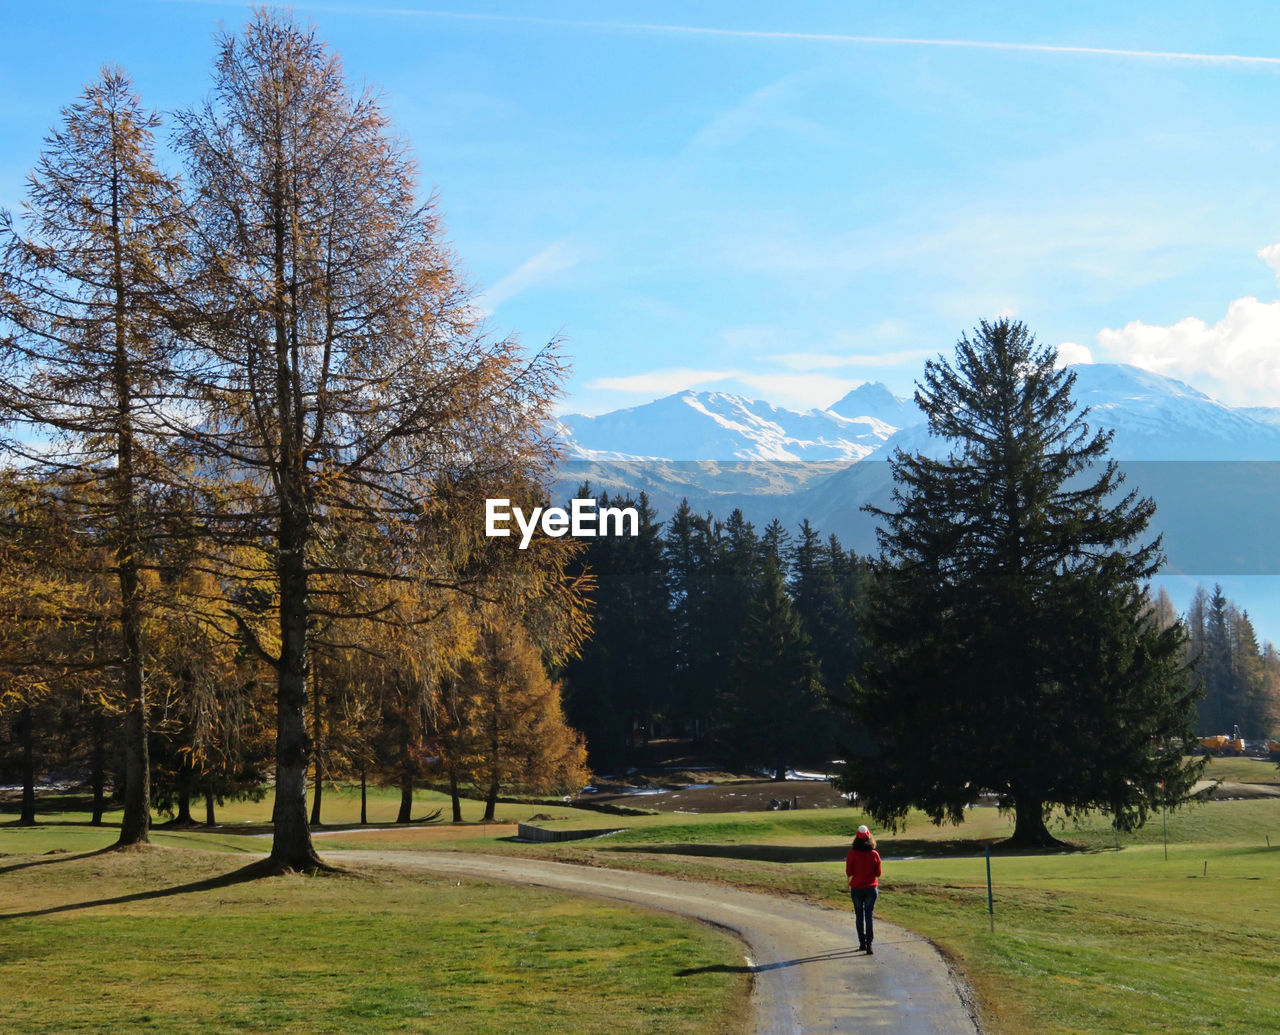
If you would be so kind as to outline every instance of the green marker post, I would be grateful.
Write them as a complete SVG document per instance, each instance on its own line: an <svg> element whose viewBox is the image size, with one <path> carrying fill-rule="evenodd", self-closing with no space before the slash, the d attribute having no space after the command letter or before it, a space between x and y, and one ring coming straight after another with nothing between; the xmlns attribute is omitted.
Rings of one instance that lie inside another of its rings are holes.
<svg viewBox="0 0 1280 1035"><path fill-rule="evenodd" d="M990 844L985 845L986 868L988 899L988 907L990 927L991 932L994 933L994 904L992 886L991 863L991 857Z"/></svg>

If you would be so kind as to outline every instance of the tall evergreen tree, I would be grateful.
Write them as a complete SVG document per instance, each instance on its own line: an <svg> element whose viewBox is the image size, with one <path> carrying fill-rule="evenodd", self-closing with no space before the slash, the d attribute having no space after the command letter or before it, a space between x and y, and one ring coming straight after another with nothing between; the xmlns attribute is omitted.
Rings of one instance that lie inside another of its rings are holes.
<svg viewBox="0 0 1280 1035"><path fill-rule="evenodd" d="M1262 651L1249 616L1226 597L1220 585L1215 585L1212 594L1199 587L1189 609L1187 619L1192 647L1190 654L1203 689L1203 695L1198 704L1198 732L1207 736L1233 732L1237 726L1245 738L1256 739L1269 735L1271 704Z"/></svg>
<svg viewBox="0 0 1280 1035"><path fill-rule="evenodd" d="M1244 737L1255 740L1267 733L1265 715L1265 695L1260 650L1254 628L1247 612L1233 607L1229 616L1233 659L1232 670L1232 681L1236 690L1238 715L1232 725L1238 724Z"/></svg>
<svg viewBox="0 0 1280 1035"><path fill-rule="evenodd" d="M771 558L780 565L784 565L790 553L791 536L782 523L777 517L769 522L761 536L761 550L764 555Z"/></svg>
<svg viewBox="0 0 1280 1035"><path fill-rule="evenodd" d="M599 507L635 507L638 515L638 536L601 536L587 541L579 564L596 579L593 595L593 631L580 656L565 667L566 707L570 722L586 735L594 768L617 766L653 730L655 724L671 707L671 651L670 620L660 523L644 492L636 500L603 494L598 497ZM588 485L577 492L582 499L591 495Z"/></svg>
<svg viewBox="0 0 1280 1035"><path fill-rule="evenodd" d="M718 737L731 761L766 766L777 780L784 780L788 766L812 757L822 723L821 674L808 637L786 591L783 574L779 565L770 558L765 564L757 587L750 599L747 617L736 641L730 679L719 693Z"/></svg>
<svg viewBox="0 0 1280 1035"><path fill-rule="evenodd" d="M1183 632L1154 622L1143 586L1160 564L1159 541L1142 542L1154 505L1135 494L1117 495L1121 479L1114 461L1105 460L1111 434L1091 430L1070 399L1075 374L1056 368L1054 350L1039 346L1021 323L1000 319L959 340L954 366L940 358L928 363L916 397L934 435L952 444L944 459L898 452L893 459L895 511L875 511L884 523L867 617L869 648L857 678L852 707L874 736L877 755L853 760L844 779L882 823L897 824L914 805L936 821L962 822L965 806L986 790L1015 812L1015 843L1053 844L1046 822L1049 807L1107 810L1122 829L1141 824L1155 803L1183 800L1197 773L1173 746L1191 736L1195 703L1182 675Z"/></svg>
<svg viewBox="0 0 1280 1035"><path fill-rule="evenodd" d="M791 549L789 589L794 608L811 643L822 682L829 692L839 693L850 674L849 657L857 629L852 610L843 596L837 577L838 567L843 558L837 544L835 554L808 520L803 519ZM831 720L823 725L812 748L815 756L834 757L840 720L832 713Z"/></svg>
<svg viewBox="0 0 1280 1035"><path fill-rule="evenodd" d="M1204 638L1204 652L1199 661L1199 673L1204 683L1205 693L1200 703L1201 724L1206 726L1212 733L1230 732L1232 723L1239 720L1238 688L1233 671L1233 654L1231 636L1229 603L1220 586L1215 585L1205 617Z"/></svg>
<svg viewBox="0 0 1280 1035"><path fill-rule="evenodd" d="M715 624L713 584L716 552L714 520L694 513L687 500L683 500L665 528L664 545L672 619L672 714L697 739L702 739L708 731L708 724L714 710L719 668L715 654L717 645L709 633Z"/></svg>

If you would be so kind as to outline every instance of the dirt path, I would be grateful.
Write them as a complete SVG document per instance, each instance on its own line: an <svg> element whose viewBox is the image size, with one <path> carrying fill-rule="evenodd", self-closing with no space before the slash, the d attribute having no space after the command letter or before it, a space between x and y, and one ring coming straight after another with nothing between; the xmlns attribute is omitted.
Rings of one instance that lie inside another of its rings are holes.
<svg viewBox="0 0 1280 1035"><path fill-rule="evenodd" d="M877 921L874 957L857 953L852 914L773 896L660 876L551 862L445 852L340 851L325 854L329 861L350 865L371 863L544 887L629 902L702 920L735 932L747 943L757 1033L890 1031L895 1033L972 1032L977 1030L943 958L928 942L898 927Z"/></svg>

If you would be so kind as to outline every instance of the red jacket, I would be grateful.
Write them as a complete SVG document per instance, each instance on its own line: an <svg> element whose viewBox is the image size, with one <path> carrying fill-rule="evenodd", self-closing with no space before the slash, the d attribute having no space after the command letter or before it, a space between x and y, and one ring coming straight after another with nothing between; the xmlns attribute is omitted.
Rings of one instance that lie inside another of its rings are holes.
<svg viewBox="0 0 1280 1035"><path fill-rule="evenodd" d="M862 888L878 886L878 878L881 874L881 857L876 849L862 850L851 847L846 859L846 873L850 888Z"/></svg>

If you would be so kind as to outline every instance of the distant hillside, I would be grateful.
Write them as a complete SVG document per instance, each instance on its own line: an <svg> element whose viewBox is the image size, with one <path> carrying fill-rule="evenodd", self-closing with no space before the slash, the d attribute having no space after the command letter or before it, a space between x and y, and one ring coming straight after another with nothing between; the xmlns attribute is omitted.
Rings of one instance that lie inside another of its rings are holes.
<svg viewBox="0 0 1280 1035"><path fill-rule="evenodd" d="M921 414L912 401L896 397L881 383L866 383L827 408L801 412L727 393L686 391L650 403L597 416L570 415L560 419L567 453L572 459L701 461L762 460L855 460L887 458L895 447L941 451L942 443L930 443ZM1090 424L1114 430L1113 456L1128 460L1280 460L1280 410L1265 408L1232 408L1179 381L1125 364L1074 365L1076 402L1090 410Z"/></svg>
<svg viewBox="0 0 1280 1035"><path fill-rule="evenodd" d="M883 384L864 384L827 409L802 413L724 393L684 392L645 405L592 417L563 417L570 460L562 466L558 489L566 496L587 480L596 492L646 491L663 518L685 497L698 510L724 518L736 507L760 527L776 516L793 528L803 517L862 552L876 551L875 519L861 510L865 503L888 508L892 481L887 461L895 448L943 455L948 444L931 438L914 403L894 397ZM1130 487L1157 499L1156 531L1164 533L1170 572L1222 574L1280 574L1280 524L1273 516L1280 494L1280 410L1228 407L1180 381L1126 365L1075 365L1077 403L1089 409L1089 424L1114 430L1111 456L1122 461Z"/></svg>
<svg viewBox="0 0 1280 1035"><path fill-rule="evenodd" d="M902 426L885 418L901 416L901 406L884 390L888 400L878 397L870 401L875 412L855 413L854 392L836 405L848 404L842 412L832 408L800 412L726 393L685 391L641 406L609 412L599 416L568 415L560 420L569 454L578 459L621 460L629 459L700 460L859 460L872 452Z"/></svg>

